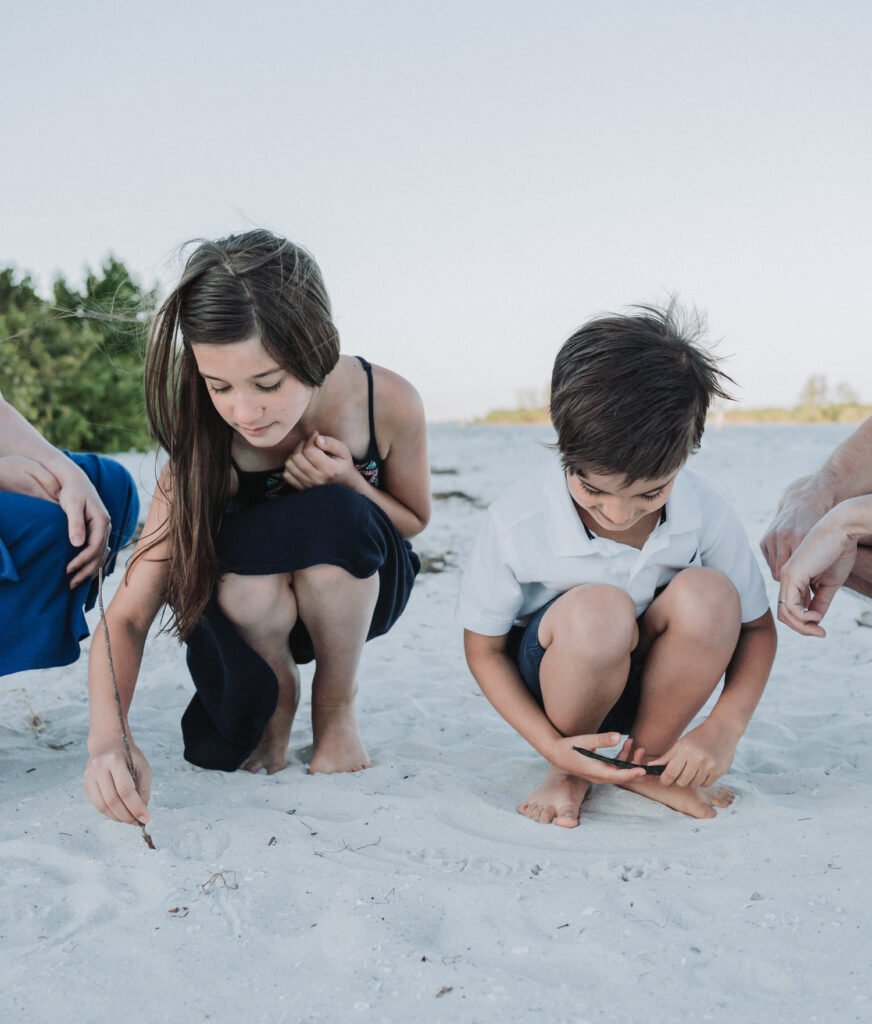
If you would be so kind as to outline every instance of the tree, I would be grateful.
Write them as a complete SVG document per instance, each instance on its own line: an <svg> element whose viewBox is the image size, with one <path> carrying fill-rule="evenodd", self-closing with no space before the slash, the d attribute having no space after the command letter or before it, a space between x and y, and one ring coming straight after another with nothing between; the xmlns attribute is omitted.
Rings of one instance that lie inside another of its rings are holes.
<svg viewBox="0 0 872 1024"><path fill-rule="evenodd" d="M143 357L146 325L155 307L156 291L144 291L129 275L123 263L111 256L104 262L100 275L88 270L83 293L71 288L62 276L54 281L52 303L38 297L28 276L16 281L12 268L0 269L0 391L52 444L69 449L107 451L147 448L150 444L143 406Z"/></svg>
<svg viewBox="0 0 872 1024"><path fill-rule="evenodd" d="M829 390L825 375L812 375L807 380L800 393L798 405L802 408L808 407L821 408L829 404Z"/></svg>

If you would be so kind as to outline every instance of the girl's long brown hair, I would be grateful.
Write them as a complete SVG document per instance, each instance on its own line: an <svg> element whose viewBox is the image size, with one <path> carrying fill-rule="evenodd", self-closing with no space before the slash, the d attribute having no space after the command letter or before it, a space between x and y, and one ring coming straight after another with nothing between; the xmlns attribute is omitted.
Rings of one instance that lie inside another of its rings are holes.
<svg viewBox="0 0 872 1024"><path fill-rule="evenodd" d="M232 429L216 412L190 349L196 343L231 344L258 334L265 349L279 364L308 386L319 387L338 360L339 340L320 270L311 255L300 247L263 229L199 244L186 263L181 279L154 317L145 363L145 402L151 432L170 457L166 496L169 513L165 531L155 537L136 555L137 560L166 538L168 567L165 600L172 612L167 628L185 641L197 624L220 576L215 542L228 494Z"/></svg>

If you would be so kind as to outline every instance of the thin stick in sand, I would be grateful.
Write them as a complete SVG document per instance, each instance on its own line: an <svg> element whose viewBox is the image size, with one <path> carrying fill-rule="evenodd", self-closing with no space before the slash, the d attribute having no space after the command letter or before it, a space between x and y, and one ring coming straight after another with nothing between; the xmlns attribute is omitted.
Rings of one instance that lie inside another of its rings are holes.
<svg viewBox="0 0 872 1024"><path fill-rule="evenodd" d="M131 749L122 711L120 697L113 663L108 626L106 621L102 595L103 575L103 569L102 564L98 571L98 604L105 641L110 673L116 705L127 761L127 766L134 783L138 791L136 771L133 760ZM147 830L145 824L141 824L141 831L143 839L150 850L156 849L152 839Z"/></svg>

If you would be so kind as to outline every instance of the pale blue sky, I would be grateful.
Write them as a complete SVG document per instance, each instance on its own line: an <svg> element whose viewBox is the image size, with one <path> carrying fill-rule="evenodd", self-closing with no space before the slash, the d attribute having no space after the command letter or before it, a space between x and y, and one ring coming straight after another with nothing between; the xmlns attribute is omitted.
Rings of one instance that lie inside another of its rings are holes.
<svg viewBox="0 0 872 1024"><path fill-rule="evenodd" d="M0 199L0 262L31 271L45 287L57 269L76 281L111 250L147 283L175 275L175 247L185 239L264 225L307 245L322 265L346 349L396 369L417 384L432 419L473 416L546 384L555 352L574 327L593 314L676 292L705 311L746 404L792 403L810 373L846 381L872 402L872 312L868 309L872 163L872 9L863 2L632 0L520 3L395 0L347 2L106 2L13 4L0 0L4 41L0 80L4 145Z"/></svg>

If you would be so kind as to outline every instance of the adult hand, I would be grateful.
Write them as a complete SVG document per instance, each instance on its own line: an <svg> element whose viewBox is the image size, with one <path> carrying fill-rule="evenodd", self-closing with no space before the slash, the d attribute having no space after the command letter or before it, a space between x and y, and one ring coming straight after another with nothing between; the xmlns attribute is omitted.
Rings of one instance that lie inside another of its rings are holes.
<svg viewBox="0 0 872 1024"><path fill-rule="evenodd" d="M353 481L355 472L354 464L348 447L340 440L315 432L306 440L298 445L286 460L283 476L290 485L298 489L306 489L326 484Z"/></svg>
<svg viewBox="0 0 872 1024"><path fill-rule="evenodd" d="M0 491L17 493L57 503L58 497L61 487L54 475L34 460L18 455L0 456Z"/></svg>
<svg viewBox="0 0 872 1024"><path fill-rule="evenodd" d="M666 765L659 781L664 785L693 786L709 787L730 769L738 740L710 719L706 720L680 738L664 755L648 762L651 765Z"/></svg>
<svg viewBox="0 0 872 1024"><path fill-rule="evenodd" d="M628 738L624 743L618 757L624 760L632 760L640 765L638 769L617 768L601 761L585 757L571 748L576 746L591 750L604 747L613 747L619 743L621 738L619 733L605 733L564 737L556 741L552 749L547 755L548 760L557 767L568 773L595 783L624 783L645 776L642 759L645 751L639 749L633 755L633 741Z"/></svg>
<svg viewBox="0 0 872 1024"><path fill-rule="evenodd" d="M814 527L782 569L778 605L778 619L803 635L823 637L827 634L820 624L835 595L850 574L857 556L857 539L848 530L843 520L842 506L837 506Z"/></svg>
<svg viewBox="0 0 872 1024"><path fill-rule="evenodd" d="M780 580L783 567L802 542L809 531L833 506L834 496L822 487L815 485L812 478L802 478L789 486L783 496L773 521L760 543L761 548L774 580Z"/></svg>
<svg viewBox="0 0 872 1024"><path fill-rule="evenodd" d="M67 517L70 543L74 546L82 548L67 565L66 572L71 576L70 587L74 588L97 573L99 568L105 561L108 553L111 522L107 511L98 493L88 477L74 462L64 457L63 462L53 465L53 471L60 485L57 501Z"/></svg>
<svg viewBox="0 0 872 1024"><path fill-rule="evenodd" d="M151 819L146 806L149 798L152 775L150 767L142 752L131 741L131 752L138 779L135 785L129 770L123 744L114 740L111 744L92 752L85 770L83 786L89 799L99 812L114 821L131 824L145 824Z"/></svg>

